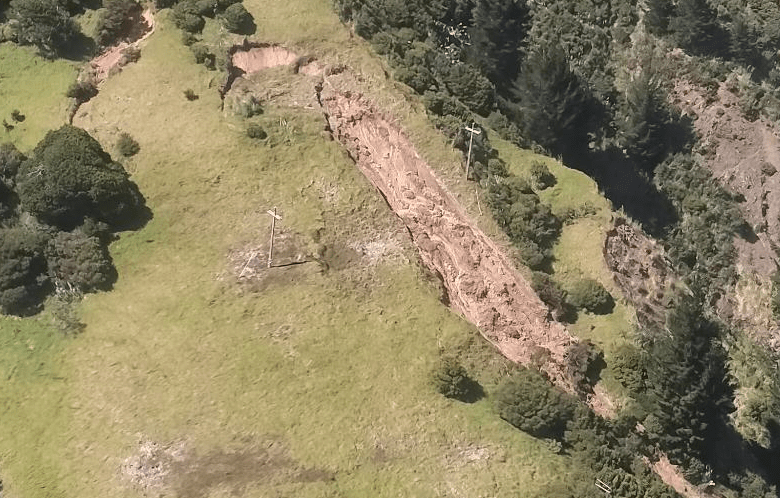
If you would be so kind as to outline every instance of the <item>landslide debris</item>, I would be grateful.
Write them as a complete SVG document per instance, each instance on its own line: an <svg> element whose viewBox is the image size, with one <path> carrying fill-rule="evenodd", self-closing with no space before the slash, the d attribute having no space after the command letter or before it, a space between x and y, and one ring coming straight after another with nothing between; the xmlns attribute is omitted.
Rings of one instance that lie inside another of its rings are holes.
<svg viewBox="0 0 780 498"><path fill-rule="evenodd" d="M618 217L613 221L613 228L606 233L603 250L604 258L608 268L612 271L613 278L628 301L635 305L637 320L643 329L653 331L661 330L664 326L668 299L679 284L661 246L638 229L634 227L624 218Z"/></svg>
<svg viewBox="0 0 780 498"><path fill-rule="evenodd" d="M780 173L780 131L777 124L763 117L746 116L741 110L740 97L733 81L727 80L719 84L714 94L684 81L676 82L672 96L673 100L684 112L695 116L694 127L703 145L704 163L718 181L741 200L740 209L756 236L752 238L735 237L734 244L737 251L737 270L746 282L757 282L756 286L739 283L736 290L721 307L721 314L740 327L749 331L750 335L776 351L780 351L780 330L767 311L771 275L778 269L780 240Z"/></svg>
<svg viewBox="0 0 780 498"><path fill-rule="evenodd" d="M457 201L419 155L409 139L392 119L378 111L366 97L352 91L346 75L342 78L329 78L326 85L318 85L319 97L333 136L344 146L363 173L380 191L391 208L404 222L424 264L440 276L447 290L451 306L479 328L483 335L511 361L530 364L541 356L548 359L541 367L554 382L570 391L575 389L565 372L565 354L576 341L562 325L549 319L549 311L501 249L472 222Z"/></svg>

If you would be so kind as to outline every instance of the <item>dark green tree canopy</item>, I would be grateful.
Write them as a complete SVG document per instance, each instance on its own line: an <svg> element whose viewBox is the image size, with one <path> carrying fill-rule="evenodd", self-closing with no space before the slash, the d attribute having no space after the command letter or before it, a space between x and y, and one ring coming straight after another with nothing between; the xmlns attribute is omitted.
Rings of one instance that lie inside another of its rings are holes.
<svg viewBox="0 0 780 498"><path fill-rule="evenodd" d="M539 144L558 153L563 153L587 150L587 134L588 116L595 110L587 91L578 77L570 68L564 51L558 45L550 47L541 47L530 53L524 62L522 72L515 83L514 94L517 101L516 117L526 134Z"/></svg>
<svg viewBox="0 0 780 498"><path fill-rule="evenodd" d="M37 46L43 56L53 57L60 53L77 38L80 32L77 24L73 20L65 7L58 0L11 0L9 14L18 44Z"/></svg>
<svg viewBox="0 0 780 498"><path fill-rule="evenodd" d="M222 22L226 29L231 32L241 34L251 34L255 29L254 20L252 16L241 3L233 3L227 7L222 15Z"/></svg>
<svg viewBox="0 0 780 498"><path fill-rule="evenodd" d="M527 369L520 369L511 376L505 379L494 392L496 408L500 417L516 427L536 437L562 439L568 422L574 414L577 403L576 398L557 390L545 379L539 374Z"/></svg>
<svg viewBox="0 0 780 498"><path fill-rule="evenodd" d="M25 315L37 310L50 287L44 250L46 243L46 238L42 234L22 228L0 229L0 312L7 314Z"/></svg>
<svg viewBox="0 0 780 498"><path fill-rule="evenodd" d="M31 157L22 163L17 176L18 191L22 209L31 213L41 222L65 230L70 230L82 224L86 217L106 223L115 230L134 225L147 214L142 195L121 165L113 161L96 140L83 130L70 125L66 125L57 130L49 132L34 150Z"/></svg>
<svg viewBox="0 0 780 498"><path fill-rule="evenodd" d="M524 39L529 19L529 10L524 0L478 0L473 11L473 24L470 31L471 39L471 45L467 52L467 56L490 80L498 85L507 86L518 76L521 46Z"/></svg>

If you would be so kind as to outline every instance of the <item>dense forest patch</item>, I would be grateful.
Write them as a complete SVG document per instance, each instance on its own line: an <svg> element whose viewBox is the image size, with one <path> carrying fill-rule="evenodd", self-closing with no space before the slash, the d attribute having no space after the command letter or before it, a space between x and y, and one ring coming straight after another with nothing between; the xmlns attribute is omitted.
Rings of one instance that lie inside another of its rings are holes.
<svg viewBox="0 0 780 498"><path fill-rule="evenodd" d="M3 264L0 279L0 308L5 314L26 315L38 311L46 296L54 290L58 294L91 292L109 289L116 279L116 272L106 248L113 234L122 230L137 228L148 220L150 213L138 188L120 164L113 161L96 140L83 130L66 124L59 129L49 132L27 158L11 144L0 145L0 196Z"/></svg>

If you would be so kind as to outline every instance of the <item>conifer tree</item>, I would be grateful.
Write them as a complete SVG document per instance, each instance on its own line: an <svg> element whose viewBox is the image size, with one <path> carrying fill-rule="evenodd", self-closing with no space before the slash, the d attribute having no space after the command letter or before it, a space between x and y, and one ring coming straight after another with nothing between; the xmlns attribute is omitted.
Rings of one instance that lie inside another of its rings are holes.
<svg viewBox="0 0 780 498"><path fill-rule="evenodd" d="M717 56L723 52L726 37L718 25L715 12L705 0L680 0L676 6L674 14L670 21L669 26L676 40L680 47L696 55L704 55Z"/></svg>
<svg viewBox="0 0 780 498"><path fill-rule="evenodd" d="M589 111L593 110L588 94L577 76L571 71L565 54L558 44L551 47L540 47L530 53L523 64L521 73L515 83L513 93L518 103L515 114L516 118L526 134L539 144L557 153L565 154L569 152L581 151L587 148L587 129Z"/></svg>
<svg viewBox="0 0 780 498"><path fill-rule="evenodd" d="M473 26L471 32L471 43L470 58L492 82L501 88L507 88L516 77L519 72L520 48L525 37L529 15L529 10L524 0L478 0L473 11Z"/></svg>
<svg viewBox="0 0 780 498"><path fill-rule="evenodd" d="M719 339L719 328L703 316L702 305L686 295L679 298L667 318L667 333L655 337L648 346L647 385L655 403L654 416L657 422L654 434L661 446L676 462L685 462L688 458L701 456L704 441L714 422L718 420L718 411L725 399L724 378L725 374L724 355Z"/></svg>
<svg viewBox="0 0 780 498"><path fill-rule="evenodd" d="M637 161L645 169L651 171L662 160L667 149L667 142L665 138L667 124L671 118L665 106L665 100L657 84L650 78L643 74L630 82L626 90L625 99L621 110L622 118L618 123L622 145L630 157Z"/></svg>

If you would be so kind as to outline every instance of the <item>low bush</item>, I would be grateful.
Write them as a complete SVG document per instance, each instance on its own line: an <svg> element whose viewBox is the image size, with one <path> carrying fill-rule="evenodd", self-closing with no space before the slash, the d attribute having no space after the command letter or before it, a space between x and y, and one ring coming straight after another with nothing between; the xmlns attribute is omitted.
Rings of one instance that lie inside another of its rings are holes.
<svg viewBox="0 0 780 498"><path fill-rule="evenodd" d="M125 157L130 157L138 153L140 149L140 146L136 140L131 137L128 133L123 132L119 136L117 143L117 148L120 154Z"/></svg>
<svg viewBox="0 0 780 498"><path fill-rule="evenodd" d="M434 367L432 371L431 377L434 388L441 394L446 397L463 401L473 401L481 397L481 388L478 383L471 379L461 364L453 356L442 356Z"/></svg>
<svg viewBox="0 0 780 498"><path fill-rule="evenodd" d="M191 89L186 89L183 93L186 99L190 101L198 100L199 96Z"/></svg>
<svg viewBox="0 0 780 498"><path fill-rule="evenodd" d="M598 350L590 340L583 340L574 343L568 347L564 355L566 372L579 392L591 392L593 387L599 379L600 372L605 365L602 351Z"/></svg>
<svg viewBox="0 0 780 498"><path fill-rule="evenodd" d="M66 92L66 96L74 99L80 103L87 102L98 94L98 90L94 81L90 80L78 80L71 84Z"/></svg>
<svg viewBox="0 0 780 498"><path fill-rule="evenodd" d="M536 161L531 165L529 174L533 187L537 190L542 190L555 185L556 179L549 169L543 162Z"/></svg>
<svg viewBox="0 0 780 498"><path fill-rule="evenodd" d="M574 284L569 292L568 299L570 303L578 309L584 310L596 314L608 314L614 309L614 300L604 286L596 280L590 279L582 279Z"/></svg>
<svg viewBox="0 0 780 498"><path fill-rule="evenodd" d="M255 139L259 139L261 140L267 138L267 134L265 130L259 125L255 123L250 123L247 128L246 133L249 138Z"/></svg>
<svg viewBox="0 0 780 498"><path fill-rule="evenodd" d="M215 67L216 58L214 54L210 53L209 49L203 44L199 43L195 43L190 45L190 49L194 55L196 63L205 65L209 69L214 69Z"/></svg>

